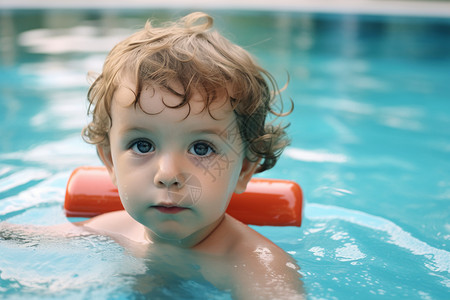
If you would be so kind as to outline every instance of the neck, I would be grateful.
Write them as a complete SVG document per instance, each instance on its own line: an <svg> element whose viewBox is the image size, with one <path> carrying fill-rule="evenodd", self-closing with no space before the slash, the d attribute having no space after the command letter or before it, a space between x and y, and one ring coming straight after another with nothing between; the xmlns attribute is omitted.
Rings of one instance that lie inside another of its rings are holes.
<svg viewBox="0 0 450 300"><path fill-rule="evenodd" d="M168 239L157 235L149 229L145 227L145 239L149 241L152 244L164 244L173 246L185 249L190 249L199 248L215 231L222 223L225 219L225 214L223 216L211 224L182 239Z"/></svg>

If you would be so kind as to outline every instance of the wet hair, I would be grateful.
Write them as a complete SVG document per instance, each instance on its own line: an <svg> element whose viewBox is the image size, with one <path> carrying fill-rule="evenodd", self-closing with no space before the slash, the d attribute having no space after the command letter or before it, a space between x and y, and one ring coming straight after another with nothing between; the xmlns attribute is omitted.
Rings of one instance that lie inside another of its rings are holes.
<svg viewBox="0 0 450 300"><path fill-rule="evenodd" d="M109 146L109 132L111 125L110 109L114 93L126 76L132 76L136 84L134 105L138 105L142 89L150 85L164 88L180 97L182 102L173 108L189 105L189 101L195 93L200 93L205 103L204 109L209 110L210 104L221 95L226 94L236 115L237 125L246 150L246 157L252 161L262 159L256 173L272 168L289 142L285 130L286 126L266 121L268 115L283 116L282 101L277 84L272 75L258 65L247 51L232 43L216 31L211 29L214 20L207 14L196 12L188 15L175 22L170 22L161 27L155 27L148 20L144 28L117 44L108 55L105 61L102 73L95 79L88 92L89 107L88 113L92 114L92 120L83 130L83 137L86 142L105 147ZM181 84L184 92L175 91L171 85L175 82Z"/></svg>

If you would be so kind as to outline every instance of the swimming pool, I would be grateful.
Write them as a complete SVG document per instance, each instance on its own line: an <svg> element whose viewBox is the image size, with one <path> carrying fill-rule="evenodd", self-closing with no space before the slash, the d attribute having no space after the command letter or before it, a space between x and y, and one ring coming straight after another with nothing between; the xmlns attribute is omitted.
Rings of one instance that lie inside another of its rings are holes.
<svg viewBox="0 0 450 300"><path fill-rule="evenodd" d="M292 79L283 97L295 100L295 112L290 115L292 143L275 169L265 173L264 177L293 179L302 185L306 200L304 221L301 228L254 227L293 256L300 266L308 296L312 299L447 299L450 291L450 86L450 20L435 18L388 17L320 14L219 11L212 12L221 31L233 40L249 49L284 84L287 71ZM182 12L158 11L31 11L3 11L1 16L0 117L0 221L23 224L54 224L66 221L62 209L65 185L71 170L80 165L99 165L94 148L82 142L78 134L85 123L87 70L99 71L107 50L116 42L130 33L149 17L172 18ZM6 298L69 298L74 297L107 299L144 298L145 292L139 291L139 281L152 279L143 261L135 258L109 239L93 236L69 238L62 244L60 239L42 238L23 239L19 231L0 239L0 294ZM157 298L227 299L230 295L216 290L205 282L173 280L170 288L162 288L150 296Z"/></svg>

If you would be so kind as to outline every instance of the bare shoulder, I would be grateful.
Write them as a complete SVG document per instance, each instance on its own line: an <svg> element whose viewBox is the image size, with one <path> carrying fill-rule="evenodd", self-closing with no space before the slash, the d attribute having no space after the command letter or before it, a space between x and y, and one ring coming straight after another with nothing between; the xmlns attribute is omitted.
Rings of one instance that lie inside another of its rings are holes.
<svg viewBox="0 0 450 300"><path fill-rule="evenodd" d="M142 241L144 234L144 230L143 226L133 219L129 214L122 210L122 211L111 212L109 213L103 214L83 222L78 223L77 225L80 226L89 231L101 234L112 236L121 236L125 237L130 240L138 242Z"/></svg>
<svg viewBox="0 0 450 300"><path fill-rule="evenodd" d="M233 261L232 268L233 278L240 283L235 285L240 288L236 291L236 296L241 299L253 298L254 299L304 299L304 292L303 285L299 271L299 267L293 258L287 253L268 239L246 225L234 219L230 219L230 226L235 227L233 231L238 233L238 238L230 253L230 260Z"/></svg>
<svg viewBox="0 0 450 300"><path fill-rule="evenodd" d="M245 259L257 258L259 262L261 257L262 256L266 257L270 253L272 258L279 258L283 260L289 261L293 261L292 257L266 237L262 235L248 226L237 220L233 218L228 216L229 226L235 235L235 242L233 246L233 251L241 257L245 254Z"/></svg>

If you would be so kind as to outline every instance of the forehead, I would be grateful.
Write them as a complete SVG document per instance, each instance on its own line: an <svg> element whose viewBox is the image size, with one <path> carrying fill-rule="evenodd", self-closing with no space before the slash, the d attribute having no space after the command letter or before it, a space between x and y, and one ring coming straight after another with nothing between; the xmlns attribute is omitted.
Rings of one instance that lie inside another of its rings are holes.
<svg viewBox="0 0 450 300"><path fill-rule="evenodd" d="M140 91L137 91L137 84L132 81L129 76L124 78L123 82L117 87L113 95L112 106L127 107L135 107L150 115L155 115L166 109L176 109L186 113L186 117L191 114L197 114L208 113L213 119L221 119L234 111L230 101L230 97L227 88L214 91L214 98L207 100L205 93L201 93L198 89L193 88L192 93L184 105L183 100L184 89L178 82L172 82L168 88L150 84L144 85ZM139 99L135 98L139 93Z"/></svg>
<svg viewBox="0 0 450 300"><path fill-rule="evenodd" d="M168 89L148 85L142 89L138 102L136 104L136 95L134 90L129 86L120 85L114 93L111 109L111 115L113 122L117 124L118 120L124 125L133 126L133 123L152 122L152 121L164 123L179 123L183 121L184 125L191 124L200 127L210 124L229 126L231 122L235 121L235 115L229 98L225 92L218 94L208 105L201 93L197 92L193 94L185 105L179 106L183 99L174 93L167 90Z"/></svg>

